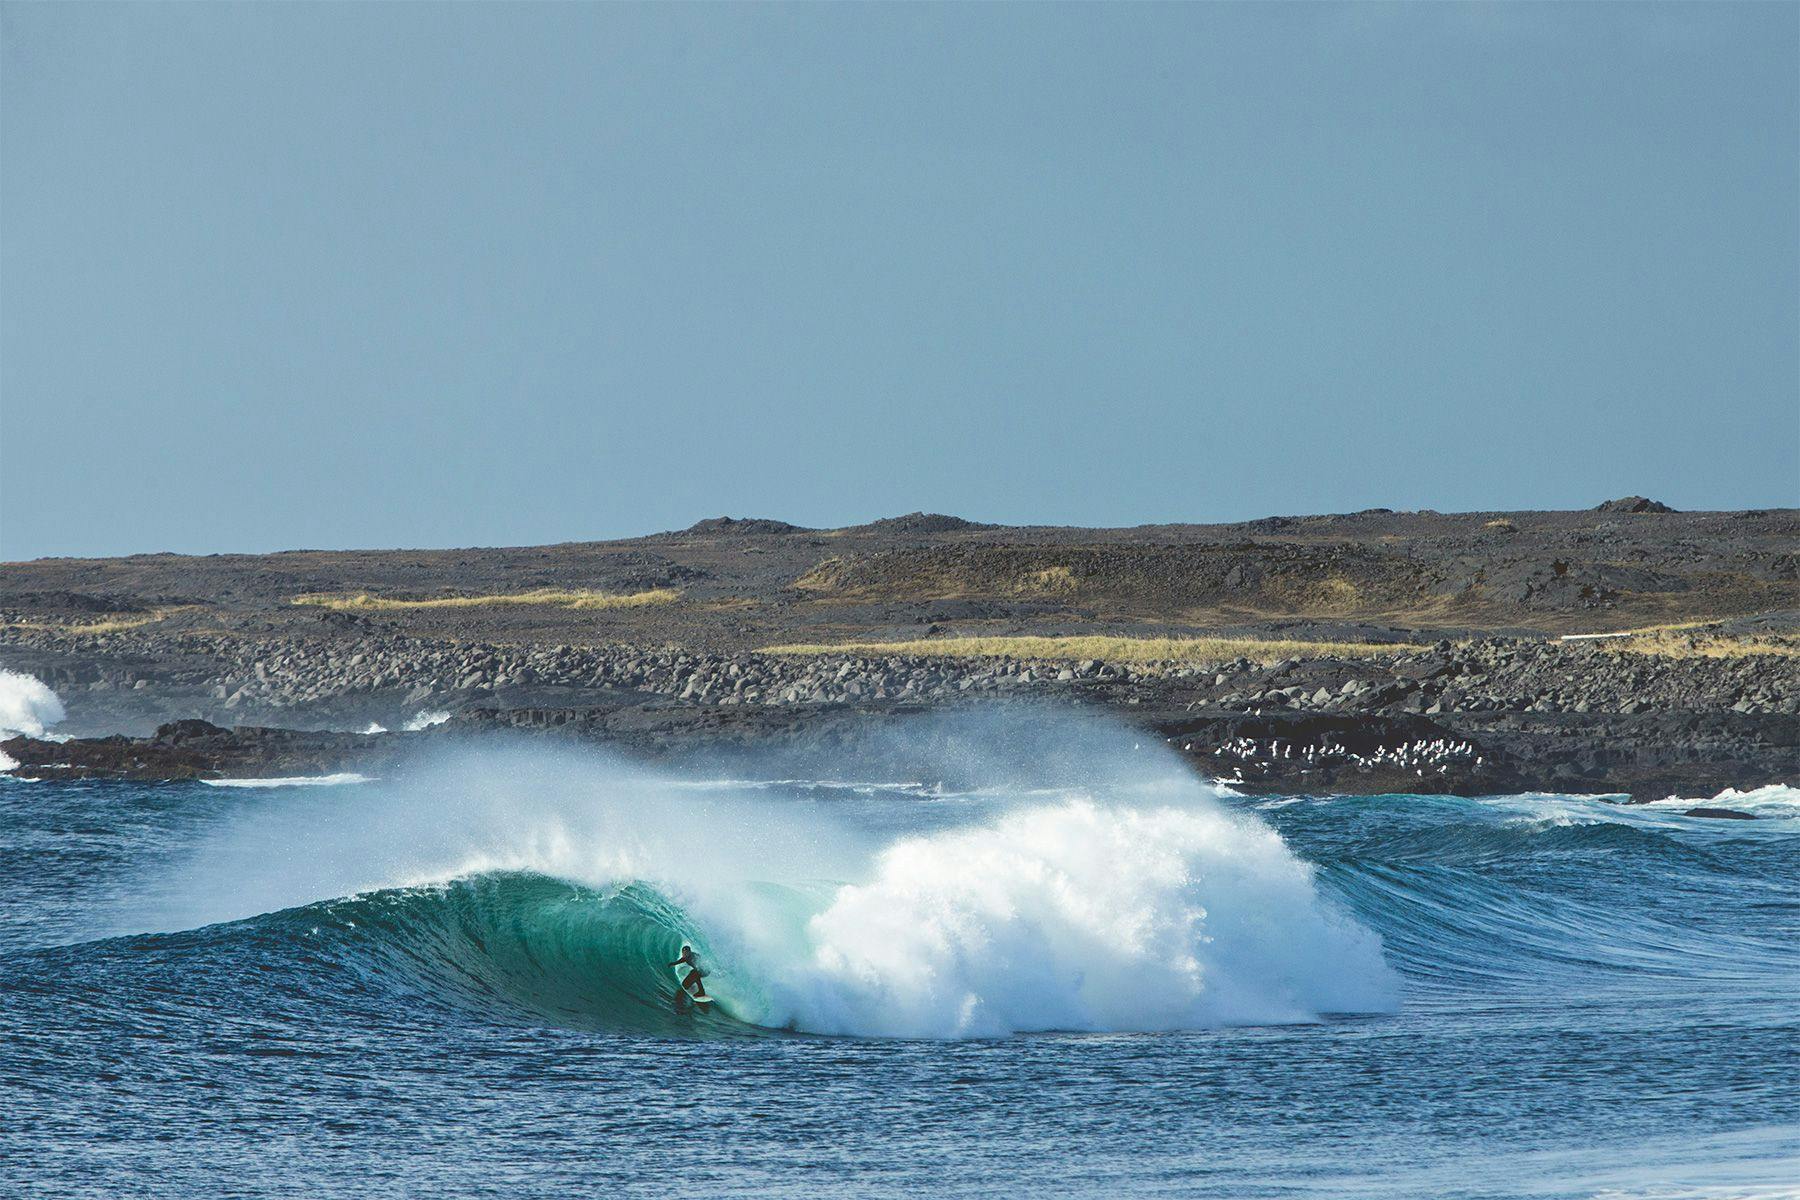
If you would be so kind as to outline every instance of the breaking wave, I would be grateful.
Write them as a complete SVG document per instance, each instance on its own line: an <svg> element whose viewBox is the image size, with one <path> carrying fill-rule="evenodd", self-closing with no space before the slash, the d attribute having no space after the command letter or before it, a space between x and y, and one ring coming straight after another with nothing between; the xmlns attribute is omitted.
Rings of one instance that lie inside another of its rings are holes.
<svg viewBox="0 0 1800 1200"><path fill-rule="evenodd" d="M49 736L47 728L60 722L66 717L64 707L54 691L33 675L0 668L0 742L21 735L40 739ZM0 750L0 771L12 770L20 764Z"/></svg>
<svg viewBox="0 0 1800 1200"><path fill-rule="evenodd" d="M400 725L403 732L419 732L447 722L452 718L448 711L438 710L420 710ZM377 721L372 721L359 732L367 735L371 735L389 732L388 728Z"/></svg>
<svg viewBox="0 0 1800 1200"><path fill-rule="evenodd" d="M44 737L49 727L65 719L64 707L54 691L33 675L0 668L0 740L20 735L38 738Z"/></svg>
<svg viewBox="0 0 1800 1200"><path fill-rule="evenodd" d="M338 786L371 782L370 777L355 773L344 772L320 775L254 778L201 779L201 783L210 787L262 789L267 788L321 786Z"/></svg>
<svg viewBox="0 0 1800 1200"><path fill-rule="evenodd" d="M342 788L289 792L206 847L191 876L206 882L162 918L170 929L229 919L331 941L370 978L471 1006L572 1026L648 1032L794 1032L956 1039L1045 1030L1137 1031L1313 1021L1331 1013L1391 1011L1400 997L1377 936L1319 893L1312 870L1262 821L1224 809L1204 785L1187 778L1121 782L1113 794L1085 791L974 803L903 798L910 811L931 805L937 827L888 837L839 819L831 807L857 798L774 802L746 788L698 789L629 770L531 758L474 765L403 788L341 799ZM697 948L715 1005L678 1012L673 960L684 942Z"/></svg>

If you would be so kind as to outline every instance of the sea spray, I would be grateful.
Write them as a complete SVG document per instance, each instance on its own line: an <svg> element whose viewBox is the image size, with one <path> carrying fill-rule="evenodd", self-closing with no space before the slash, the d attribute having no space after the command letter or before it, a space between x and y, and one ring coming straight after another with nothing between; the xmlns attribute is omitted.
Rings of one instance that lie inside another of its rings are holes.
<svg viewBox="0 0 1800 1200"><path fill-rule="evenodd" d="M48 727L62 721L65 716L64 707L54 691L33 675L0 668L0 742L18 736L41 738L49 736ZM19 767L19 762L0 750L0 771L9 771Z"/></svg>
<svg viewBox="0 0 1800 1200"><path fill-rule="evenodd" d="M36 738L44 737L49 727L62 721L66 715L62 703L54 691L34 676L6 669L0 669L0 740L20 735Z"/></svg>
<svg viewBox="0 0 1800 1200"><path fill-rule="evenodd" d="M207 836L192 853L176 889L156 889L168 899L165 908L133 916L161 929L186 928L286 909L335 898L504 873L534 873L600 889L643 878L682 892L726 889L765 878L846 877L879 846L818 810L731 788L699 791L599 754L497 744L454 751L387 780L347 787L278 788Z"/></svg>

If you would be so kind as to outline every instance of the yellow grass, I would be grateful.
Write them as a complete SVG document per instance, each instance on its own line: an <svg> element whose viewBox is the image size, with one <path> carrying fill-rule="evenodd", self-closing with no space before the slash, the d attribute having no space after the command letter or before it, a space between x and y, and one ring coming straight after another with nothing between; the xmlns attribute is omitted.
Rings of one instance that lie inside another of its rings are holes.
<svg viewBox="0 0 1800 1200"><path fill-rule="evenodd" d="M1015 590L1022 592L1048 593L1074 592L1077 588L1077 581L1070 567L1059 565L1027 573Z"/></svg>
<svg viewBox="0 0 1800 1200"><path fill-rule="evenodd" d="M911 579L910 586L902 589L911 599L946 598L1003 591L1015 595L1061 595L1076 592L1081 584L1072 569L1064 564L1024 571L1010 580L1000 579L985 583L958 578L953 574L935 573L928 577ZM795 580L791 586L799 590L820 592L835 591L843 587L851 564L843 558L832 557L821 561Z"/></svg>
<svg viewBox="0 0 1800 1200"><path fill-rule="evenodd" d="M1766 655L1800 657L1800 637L1777 635L1734 635L1657 631L1613 639L1596 640L1597 645L1610 651L1678 658L1731 658Z"/></svg>
<svg viewBox="0 0 1800 1200"><path fill-rule="evenodd" d="M1800 657L1800 634L1730 634L1720 631L1718 620L1695 620L1661 624L1597 634L1567 635L1561 640L1567 644L1588 644L1611 652L1644 654L1676 658L1731 658L1766 655Z"/></svg>
<svg viewBox="0 0 1800 1200"><path fill-rule="evenodd" d="M671 588L658 588L632 593L617 593L593 592L581 594L569 603L569 607L575 609L611 609L644 607L672 603L680 598L682 590Z"/></svg>
<svg viewBox="0 0 1800 1200"><path fill-rule="evenodd" d="M463 608L514 605L550 606L586 610L632 608L670 603L681 597L680 589L659 588L632 593L618 593L595 590L538 589L519 593L444 597L428 599L395 599L363 593L346 596L311 594L295 597L293 603L343 611L382 611Z"/></svg>
<svg viewBox="0 0 1800 1200"><path fill-rule="evenodd" d="M1364 606L1365 600L1355 581L1333 574L1317 580L1277 576L1269 578L1265 584L1266 592L1289 612L1311 614L1327 613L1342 614L1352 612Z"/></svg>
<svg viewBox="0 0 1800 1200"><path fill-rule="evenodd" d="M1623 637L1682 632L1702 629L1719 624L1717 619L1704 619L1670 623L1663 623L1633 628L1628 630L1606 631L1604 636L1613 637Z"/></svg>
<svg viewBox="0 0 1800 1200"><path fill-rule="evenodd" d="M128 631L159 622L176 613L187 611L195 606L178 606L169 608L160 608L146 614L109 614L91 621L79 622L55 622L24 620L6 621L6 626L12 628L44 630L56 632L93 635Z"/></svg>
<svg viewBox="0 0 1800 1200"><path fill-rule="evenodd" d="M1332 609L1351 609L1362 603L1361 590L1350 580L1337 576L1333 576L1321 581L1318 591L1320 607Z"/></svg>
<svg viewBox="0 0 1800 1200"><path fill-rule="evenodd" d="M1292 657L1378 657L1422 650L1418 645L1219 638L1140 638L1098 635L1057 637L1022 636L982 636L886 642L856 641L833 644L811 643L776 645L763 648L763 653L786 655L886 655L930 657L993 657L1053 660L1093 660L1134 663L1173 662L1199 664L1223 662L1241 657L1266 662Z"/></svg>

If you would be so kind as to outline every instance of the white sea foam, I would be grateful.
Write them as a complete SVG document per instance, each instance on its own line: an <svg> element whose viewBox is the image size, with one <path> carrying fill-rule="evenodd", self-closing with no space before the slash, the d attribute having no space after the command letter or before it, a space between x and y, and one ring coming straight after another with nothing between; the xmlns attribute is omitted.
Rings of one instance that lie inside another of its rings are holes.
<svg viewBox="0 0 1800 1200"><path fill-rule="evenodd" d="M1754 789L1742 790L1727 788L1709 799L1688 799L1672 796L1648 806L1654 808L1687 808L1699 806L1726 808L1750 813L1759 816L1784 817L1800 817L1800 788L1777 784Z"/></svg>
<svg viewBox="0 0 1800 1200"><path fill-rule="evenodd" d="M270 788L335 786L373 782L370 777L354 773L334 773L325 775L260 778L208 779L200 781L210 786L224 788Z"/></svg>
<svg viewBox="0 0 1800 1200"><path fill-rule="evenodd" d="M402 732L418 732L449 721L451 717L450 712L439 710L421 710L401 725ZM375 735L389 732L389 728L376 721L372 721L359 732L365 735Z"/></svg>
<svg viewBox="0 0 1800 1200"><path fill-rule="evenodd" d="M1145 1030L1314 1020L1321 1012L1388 1010L1397 997L1374 935L1321 903L1310 871L1269 827L1206 803L1144 808L1073 799L1014 810L984 825L902 840L880 853L868 882L843 886L808 924L808 954L779 963L765 1021L828 1032L918 1036L990 1035L1019 1030Z"/></svg>
<svg viewBox="0 0 1800 1200"><path fill-rule="evenodd" d="M1549 828L1574 825L1621 824L1663 828L1691 828L1703 822L1686 816L1687 810L1698 807L1724 808L1778 823L1769 827L1773 831L1791 830L1794 821L1800 821L1800 790L1780 784L1742 791L1729 788L1709 798L1670 797L1647 803L1626 803L1621 795L1590 795L1538 793L1480 798L1482 806L1517 814L1510 819L1517 824L1534 824Z"/></svg>

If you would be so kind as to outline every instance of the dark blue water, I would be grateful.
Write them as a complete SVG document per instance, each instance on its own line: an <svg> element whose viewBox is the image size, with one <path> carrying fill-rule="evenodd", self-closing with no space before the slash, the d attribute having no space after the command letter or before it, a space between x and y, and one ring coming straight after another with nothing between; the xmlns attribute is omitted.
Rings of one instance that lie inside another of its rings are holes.
<svg viewBox="0 0 1800 1200"><path fill-rule="evenodd" d="M923 788L661 783L563 764L543 780L508 768L319 789L0 781L0 1195L33 1197L746 1195L1793 1196L1800 1188L1800 797L1777 789L1742 801L1765 819L1719 823L1570 797L1247 800L1186 783L968 795ZM684 940L699 946L719 1003L699 1012L678 1005L668 961Z"/></svg>

